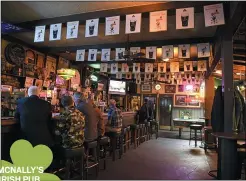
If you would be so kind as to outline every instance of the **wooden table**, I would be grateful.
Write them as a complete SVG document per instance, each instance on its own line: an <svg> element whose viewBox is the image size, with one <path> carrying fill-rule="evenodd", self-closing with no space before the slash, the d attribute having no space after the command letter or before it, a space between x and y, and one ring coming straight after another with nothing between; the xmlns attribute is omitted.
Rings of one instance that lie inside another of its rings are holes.
<svg viewBox="0 0 246 181"><path fill-rule="evenodd" d="M218 138L218 157L217 174L217 178L220 180L237 180L237 170L238 164L237 159L238 161L237 146L237 141L241 141L246 140L246 136L245 133L242 133L236 134L232 132L216 132L212 133L212 135ZM222 157L221 152L226 152L226 153L224 157Z"/></svg>
<svg viewBox="0 0 246 181"><path fill-rule="evenodd" d="M174 121L173 122L175 127L179 128L179 138L181 138L182 130L185 127L190 127L191 124L196 124L203 125L204 127L205 121L204 119L188 119L176 118L172 120Z"/></svg>

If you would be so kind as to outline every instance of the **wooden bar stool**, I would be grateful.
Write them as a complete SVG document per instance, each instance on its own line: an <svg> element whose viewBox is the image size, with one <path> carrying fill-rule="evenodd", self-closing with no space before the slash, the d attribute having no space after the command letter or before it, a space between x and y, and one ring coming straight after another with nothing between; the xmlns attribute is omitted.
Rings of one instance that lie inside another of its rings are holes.
<svg viewBox="0 0 246 181"><path fill-rule="evenodd" d="M154 133L156 136L156 140L158 137L159 125L158 121L153 120L151 121L150 122L151 136L151 138Z"/></svg>
<svg viewBox="0 0 246 181"><path fill-rule="evenodd" d="M139 125L135 124L131 124L133 125L130 125L131 133L131 141L133 145L134 143L134 149L136 149L137 145L138 147L139 135Z"/></svg>
<svg viewBox="0 0 246 181"><path fill-rule="evenodd" d="M195 140L195 148L197 145L197 139L198 141L199 137L202 143L202 130L203 126L201 125L195 124L191 124L190 127L190 135L189 144L190 146L190 141L193 140ZM197 131L200 131L200 137L199 136L198 138ZM194 130L194 135L192 138L192 130Z"/></svg>
<svg viewBox="0 0 246 181"><path fill-rule="evenodd" d="M140 143L144 143L142 142L146 141L145 136L145 124L140 124Z"/></svg>
<svg viewBox="0 0 246 181"><path fill-rule="evenodd" d="M121 130L120 132L116 132L110 131L111 132L106 132L105 135L107 135L110 139L110 152L112 155L112 160L115 161L116 153L117 149L119 152L119 158L120 160L123 152L123 138Z"/></svg>
<svg viewBox="0 0 246 181"><path fill-rule="evenodd" d="M106 168L106 156L107 150L109 146L109 137L105 136L98 138L98 156L99 168L100 166L100 161L103 161L103 170L107 169Z"/></svg>
<svg viewBox="0 0 246 181"><path fill-rule="evenodd" d="M131 138L130 135L130 126L126 127L125 127L122 132L123 136L122 134L123 138L123 145L124 153L126 153L127 148L129 151L130 147Z"/></svg>

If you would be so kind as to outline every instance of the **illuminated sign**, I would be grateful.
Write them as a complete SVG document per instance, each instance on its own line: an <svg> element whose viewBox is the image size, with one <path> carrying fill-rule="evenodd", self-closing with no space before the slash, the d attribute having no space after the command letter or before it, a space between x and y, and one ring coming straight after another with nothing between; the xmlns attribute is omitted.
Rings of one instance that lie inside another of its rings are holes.
<svg viewBox="0 0 246 181"><path fill-rule="evenodd" d="M98 77L94 75L91 75L90 77L92 81L97 82L98 81Z"/></svg>

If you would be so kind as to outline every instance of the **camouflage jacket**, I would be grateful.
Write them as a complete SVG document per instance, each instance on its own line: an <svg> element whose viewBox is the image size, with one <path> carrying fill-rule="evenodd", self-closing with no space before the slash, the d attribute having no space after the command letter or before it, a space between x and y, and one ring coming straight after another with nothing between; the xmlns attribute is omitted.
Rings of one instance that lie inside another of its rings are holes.
<svg viewBox="0 0 246 181"><path fill-rule="evenodd" d="M55 128L55 135L60 138L60 143L63 148L73 148L82 146L84 142L84 136L85 120L84 116L81 112L74 108L71 108L67 110L64 110L60 113L59 120L57 120Z"/></svg>

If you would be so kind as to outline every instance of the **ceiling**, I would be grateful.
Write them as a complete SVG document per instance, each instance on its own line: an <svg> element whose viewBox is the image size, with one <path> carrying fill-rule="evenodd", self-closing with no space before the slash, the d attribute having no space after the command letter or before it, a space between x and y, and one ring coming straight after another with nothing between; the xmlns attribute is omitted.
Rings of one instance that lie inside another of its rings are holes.
<svg viewBox="0 0 246 181"><path fill-rule="evenodd" d="M55 1L51 2L47 1L43 2L33 1L1 1L2 20L12 23L18 23L36 20L45 19L69 15L85 13L98 11L114 9L118 9L128 7L138 6L151 4L162 3L162 2L133 2L94 2L72 1L73 2L67 1L66 2L60 1ZM8 13L13 12L15 13Z"/></svg>

